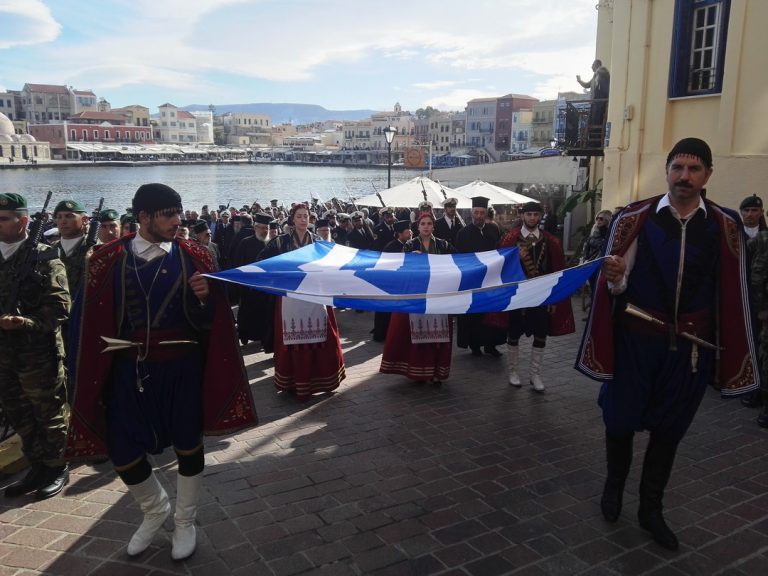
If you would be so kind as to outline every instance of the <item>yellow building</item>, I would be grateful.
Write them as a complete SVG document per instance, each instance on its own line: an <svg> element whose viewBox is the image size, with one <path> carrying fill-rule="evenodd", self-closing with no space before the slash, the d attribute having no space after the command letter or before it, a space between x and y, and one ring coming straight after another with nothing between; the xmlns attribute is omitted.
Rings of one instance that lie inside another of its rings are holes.
<svg viewBox="0 0 768 576"><path fill-rule="evenodd" d="M768 42L765 25L768 20L768 2L760 0L602 0L596 5L599 12L596 55L610 71L611 77L604 158L594 159L593 182L603 177L603 207L610 208L665 192L665 162L667 153L678 140L685 137L698 137L708 142L714 154L714 173L708 185L708 197L725 206L737 208L741 199L756 192L768 201L768 118L765 113L768 102L768 76L765 64Z"/></svg>

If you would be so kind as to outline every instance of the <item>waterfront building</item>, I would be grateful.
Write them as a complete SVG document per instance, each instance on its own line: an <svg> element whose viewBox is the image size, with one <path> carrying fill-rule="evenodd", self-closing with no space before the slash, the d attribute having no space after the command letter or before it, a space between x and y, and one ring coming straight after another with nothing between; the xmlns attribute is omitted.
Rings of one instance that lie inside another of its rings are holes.
<svg viewBox="0 0 768 576"><path fill-rule="evenodd" d="M533 105L532 132L531 147L548 147L554 137L554 126L555 110L557 101L553 99L538 102Z"/></svg>
<svg viewBox="0 0 768 576"><path fill-rule="evenodd" d="M498 160L495 148L494 134L496 124L497 98L479 98L468 101L466 108L466 144L476 149L476 153L482 162L492 162Z"/></svg>
<svg viewBox="0 0 768 576"><path fill-rule="evenodd" d="M196 118L197 138L198 143L203 144L214 144L214 123L213 112L209 110L204 111L191 111L190 113Z"/></svg>
<svg viewBox="0 0 768 576"><path fill-rule="evenodd" d="M500 159L504 153L511 151L513 139L512 134L513 115L522 110L532 110L533 105L539 100L530 96L517 94L508 94L497 99L496 120L494 134L494 147L496 152L495 159Z"/></svg>
<svg viewBox="0 0 768 576"><path fill-rule="evenodd" d="M15 94L11 91L0 91L0 113L4 114L12 122L21 118L17 111L16 98Z"/></svg>
<svg viewBox="0 0 768 576"><path fill-rule="evenodd" d="M58 122L68 119L75 111L71 90L66 86L60 85L34 84L26 83L21 91L22 118L31 124Z"/></svg>
<svg viewBox="0 0 768 576"><path fill-rule="evenodd" d="M678 139L696 136L708 142L714 154L714 172L708 184L708 197L726 206L737 207L742 198L764 189L768 165L768 123L763 107L768 88L768 76L765 72L765 55L768 50L768 38L764 30L768 17L768 3L763 0L677 0L666 2L639 0L598 2L598 22L596 55L610 71L611 78L604 157L593 157L591 182L603 179L603 206L609 208L663 192L663 177L667 153Z"/></svg>
<svg viewBox="0 0 768 576"><path fill-rule="evenodd" d="M510 121L510 143L509 152L514 153L522 151L531 146L532 125L533 113L532 109L522 109L512 113Z"/></svg>
<svg viewBox="0 0 768 576"><path fill-rule="evenodd" d="M175 105L168 103L159 106L159 116L156 136L158 141L168 143L192 143L197 142L197 122L195 116L188 112L179 109Z"/></svg>
<svg viewBox="0 0 768 576"><path fill-rule="evenodd" d="M227 144L234 145L243 145L266 146L270 145L271 141L271 132L272 120L270 115L245 112L233 112L223 115L222 120L227 138Z"/></svg>
<svg viewBox="0 0 768 576"><path fill-rule="evenodd" d="M149 108L141 105L130 105L119 108L112 108L110 112L121 114L126 117L126 125L149 127L150 125L150 115Z"/></svg>
<svg viewBox="0 0 768 576"><path fill-rule="evenodd" d="M0 164L12 164L22 162L36 162L39 160L47 160L51 158L50 146L48 142L38 141L34 136L27 134L17 134L16 129L13 123L4 113L0 112Z"/></svg>
<svg viewBox="0 0 768 576"><path fill-rule="evenodd" d="M85 112L95 112L100 111L100 102L94 92L90 90L75 90L70 88L73 104L73 108L74 114ZM107 102L107 110L103 111L109 111L108 104ZM102 102L106 102L103 98Z"/></svg>

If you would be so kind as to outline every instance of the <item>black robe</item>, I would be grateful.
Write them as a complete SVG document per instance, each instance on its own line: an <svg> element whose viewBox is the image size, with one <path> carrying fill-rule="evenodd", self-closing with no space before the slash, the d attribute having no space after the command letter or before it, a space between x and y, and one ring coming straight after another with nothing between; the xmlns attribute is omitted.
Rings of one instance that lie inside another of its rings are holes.
<svg viewBox="0 0 768 576"><path fill-rule="evenodd" d="M476 350L482 347L493 347L506 342L506 330L487 325L484 321L486 314L465 314L457 317L457 346L461 348L469 348ZM471 223L457 232L455 246L457 253L467 253L482 252L496 249L500 240L499 236L498 227L484 226L482 229Z"/></svg>
<svg viewBox="0 0 768 576"><path fill-rule="evenodd" d="M239 286L240 302L237 315L237 322L238 336L242 344L246 344L250 341L260 341L266 353L272 353L273 347L274 296L262 291ZM251 236L241 241L235 253L235 259L234 266L238 267L253 263L259 260L266 243L255 236Z"/></svg>

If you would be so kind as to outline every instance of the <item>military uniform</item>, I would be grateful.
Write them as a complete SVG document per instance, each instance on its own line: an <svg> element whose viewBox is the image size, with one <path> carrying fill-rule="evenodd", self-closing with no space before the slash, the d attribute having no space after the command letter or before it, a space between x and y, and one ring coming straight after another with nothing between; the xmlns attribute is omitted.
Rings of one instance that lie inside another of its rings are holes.
<svg viewBox="0 0 768 576"><path fill-rule="evenodd" d="M762 230L749 242L748 247L751 257L751 275L750 279L754 301L754 309L761 324L758 343L758 357L760 366L761 384L761 394L763 402L763 408L757 420L758 424L762 427L768 427L768 231Z"/></svg>
<svg viewBox="0 0 768 576"><path fill-rule="evenodd" d="M66 273L57 251L46 245L38 244L39 256L32 272L23 279L24 285L15 303L7 302L15 284L19 282L20 266L28 249L23 243L16 251L6 257L0 252L0 301L4 305L3 314L23 317L23 325L17 330L0 330L0 401L8 421L21 438L23 452L32 467L24 480L6 488L6 496L13 497L37 490L38 499L53 496L63 488L67 471L61 460L66 440L67 424L65 375L63 362L64 350L61 333L61 324L69 317L70 301ZM0 210L12 209L19 204L16 194L2 194L0 198ZM60 476L61 483L55 491L45 489Z"/></svg>

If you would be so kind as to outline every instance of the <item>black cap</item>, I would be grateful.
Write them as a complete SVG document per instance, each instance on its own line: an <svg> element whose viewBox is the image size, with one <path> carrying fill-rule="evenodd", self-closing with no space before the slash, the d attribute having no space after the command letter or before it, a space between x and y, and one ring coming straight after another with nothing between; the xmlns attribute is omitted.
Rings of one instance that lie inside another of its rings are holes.
<svg viewBox="0 0 768 576"><path fill-rule="evenodd" d="M410 222L407 220L401 220L394 223L393 226L394 231L399 234L400 233L410 228Z"/></svg>
<svg viewBox="0 0 768 576"><path fill-rule="evenodd" d="M666 163L667 167L673 159L679 156L697 157L707 168L712 168L712 153L708 144L703 140L696 138L686 138L679 141L668 154Z"/></svg>
<svg viewBox="0 0 768 576"><path fill-rule="evenodd" d="M183 210L181 198L179 194L172 188L166 185L159 183L151 183L140 186L137 190L132 201L133 214L137 215L142 211L149 214L153 214L159 211L169 209L174 209L180 212Z"/></svg>
<svg viewBox="0 0 768 576"><path fill-rule="evenodd" d="M206 221L198 221L192 228L195 234L200 234L205 232L209 230L209 227Z"/></svg>
<svg viewBox="0 0 768 576"><path fill-rule="evenodd" d="M471 198L472 204L472 208L477 208L475 207L483 208L487 209L489 200L488 198L480 196L476 196Z"/></svg>
<svg viewBox="0 0 768 576"><path fill-rule="evenodd" d="M534 201L530 201L525 203L520 207L519 212L523 213L528 212L543 212L542 205L538 202Z"/></svg>
<svg viewBox="0 0 768 576"><path fill-rule="evenodd" d="M269 228L272 229L279 229L279 223L277 220L273 220L269 222Z"/></svg>
<svg viewBox="0 0 768 576"><path fill-rule="evenodd" d="M316 229L323 228L328 228L329 224L328 220L324 218L321 218L316 221L315 226Z"/></svg>
<svg viewBox="0 0 768 576"><path fill-rule="evenodd" d="M763 203L760 197L755 194L744 199L740 204L739 208L742 210L748 208L763 208Z"/></svg>
<svg viewBox="0 0 768 576"><path fill-rule="evenodd" d="M255 223L260 224L267 224L267 225L273 220L272 216L264 213L255 213L254 216Z"/></svg>

